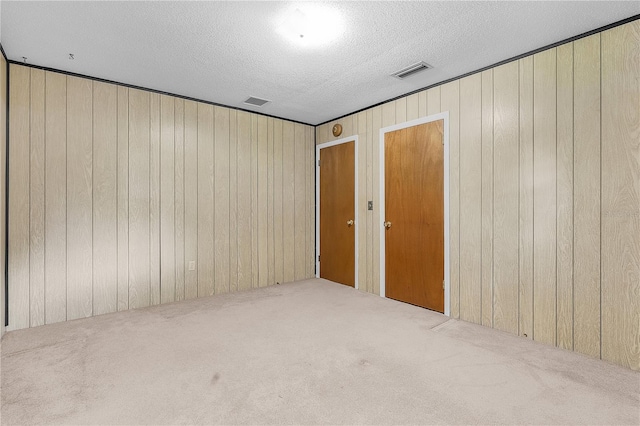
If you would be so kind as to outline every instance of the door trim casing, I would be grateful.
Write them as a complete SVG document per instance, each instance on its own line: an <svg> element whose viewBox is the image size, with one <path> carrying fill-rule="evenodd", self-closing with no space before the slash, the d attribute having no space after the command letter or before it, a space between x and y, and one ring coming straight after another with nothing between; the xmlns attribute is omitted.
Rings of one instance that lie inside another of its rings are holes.
<svg viewBox="0 0 640 426"><path fill-rule="evenodd" d="M359 289L358 265L359 261L358 256L358 250L359 246L358 237L359 222L358 213L358 134L333 141L316 145L316 161L315 168L316 186L315 190L316 206L316 256L315 260L316 268L316 277L320 279L320 263L318 259L320 251L320 167L318 163L320 159L320 150L345 143L354 142L354 220L355 243L354 270L354 288Z"/></svg>
<svg viewBox="0 0 640 426"><path fill-rule="evenodd" d="M449 211L450 194L449 179L449 112L444 112L386 127L380 129L379 144L379 150L380 160L379 164L380 212L380 221L379 225L380 239L380 264L379 268L380 278L380 296L386 298L385 290L386 278L386 269L385 264L386 258L385 235L385 229L382 223L386 220L385 215L386 202L385 197L385 134L391 132L440 120L444 121L443 129L444 133L443 137L444 149L444 278L445 282L444 295L444 314L450 317L450 252Z"/></svg>

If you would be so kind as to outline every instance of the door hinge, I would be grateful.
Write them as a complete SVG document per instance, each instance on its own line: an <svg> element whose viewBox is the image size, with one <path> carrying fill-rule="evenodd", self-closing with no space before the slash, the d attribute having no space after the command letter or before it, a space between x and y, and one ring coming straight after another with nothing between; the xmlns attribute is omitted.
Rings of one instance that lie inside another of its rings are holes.
<svg viewBox="0 0 640 426"><path fill-rule="evenodd" d="M445 289L445 281L443 280L442 284L442 288Z"/></svg>

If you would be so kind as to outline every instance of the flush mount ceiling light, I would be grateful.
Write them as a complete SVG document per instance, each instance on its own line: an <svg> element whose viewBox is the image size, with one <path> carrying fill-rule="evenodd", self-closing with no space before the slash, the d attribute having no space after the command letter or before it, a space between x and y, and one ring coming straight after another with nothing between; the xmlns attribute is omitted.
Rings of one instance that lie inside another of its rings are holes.
<svg viewBox="0 0 640 426"><path fill-rule="evenodd" d="M302 4L295 9L287 13L278 25L277 32L294 44L308 47L321 46L327 44L338 37L343 32L343 23L340 14L335 10L326 6L306 4Z"/></svg>

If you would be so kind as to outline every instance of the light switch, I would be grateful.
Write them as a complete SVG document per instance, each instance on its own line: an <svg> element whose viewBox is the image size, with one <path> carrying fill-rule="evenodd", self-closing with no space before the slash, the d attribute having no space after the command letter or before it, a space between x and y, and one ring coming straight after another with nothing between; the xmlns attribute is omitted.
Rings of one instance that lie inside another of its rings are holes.
<svg viewBox="0 0 640 426"><path fill-rule="evenodd" d="M194 261L189 261L188 263L188 267L189 271L195 271L196 267L196 262Z"/></svg>
<svg viewBox="0 0 640 426"><path fill-rule="evenodd" d="M368 210L373 210L373 201L368 201Z"/></svg>

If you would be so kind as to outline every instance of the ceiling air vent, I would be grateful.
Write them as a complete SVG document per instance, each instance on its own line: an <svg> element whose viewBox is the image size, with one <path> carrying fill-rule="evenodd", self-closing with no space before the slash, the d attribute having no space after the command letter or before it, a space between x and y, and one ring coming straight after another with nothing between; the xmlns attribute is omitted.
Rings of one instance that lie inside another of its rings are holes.
<svg viewBox="0 0 640 426"><path fill-rule="evenodd" d="M270 102L271 101L255 97L250 97L244 101L244 104L260 107Z"/></svg>
<svg viewBox="0 0 640 426"><path fill-rule="evenodd" d="M432 68L431 66L424 62L419 62L414 64L392 74L392 76L401 79L403 79L422 71Z"/></svg>

